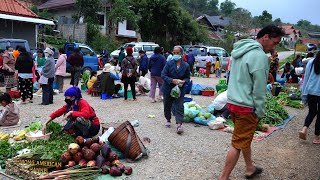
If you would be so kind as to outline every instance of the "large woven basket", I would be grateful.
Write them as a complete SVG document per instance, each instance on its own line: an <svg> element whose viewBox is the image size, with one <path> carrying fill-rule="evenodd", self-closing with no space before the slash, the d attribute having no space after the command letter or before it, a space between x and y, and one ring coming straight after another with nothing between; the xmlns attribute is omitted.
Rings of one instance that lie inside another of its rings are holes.
<svg viewBox="0 0 320 180"><path fill-rule="evenodd" d="M108 141L112 144L123 153L125 154L125 158L128 159L133 160L137 160L141 158L146 152L146 150L140 139L136 133L133 127L128 120L114 130L114 132L109 136Z"/></svg>

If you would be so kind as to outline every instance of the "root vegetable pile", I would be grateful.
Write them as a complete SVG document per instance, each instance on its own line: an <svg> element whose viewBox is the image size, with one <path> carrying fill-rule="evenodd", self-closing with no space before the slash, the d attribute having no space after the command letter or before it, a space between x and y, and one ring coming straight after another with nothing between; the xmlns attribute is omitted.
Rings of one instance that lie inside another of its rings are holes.
<svg viewBox="0 0 320 180"><path fill-rule="evenodd" d="M61 171L56 171L45 176L42 178L45 179L56 178L62 175L66 175L74 177L79 177L78 175L80 172L83 176L85 174L90 177L99 174L109 174L112 176L132 175L132 168L124 165L118 160L118 156L112 151L109 145L99 141L99 138L90 138L85 140L83 137L79 136L75 139L75 143L71 143L68 147L66 152L62 153L60 160L66 164L65 168L69 168ZM82 169L89 170L89 172L84 171ZM70 171L70 168L77 169Z"/></svg>

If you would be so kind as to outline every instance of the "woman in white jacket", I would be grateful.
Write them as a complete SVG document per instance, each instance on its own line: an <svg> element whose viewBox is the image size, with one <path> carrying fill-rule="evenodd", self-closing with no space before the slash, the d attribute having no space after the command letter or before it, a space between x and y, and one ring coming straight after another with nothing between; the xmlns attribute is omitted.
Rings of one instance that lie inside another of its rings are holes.
<svg viewBox="0 0 320 180"><path fill-rule="evenodd" d="M65 74L66 76L66 63L67 57L65 53L64 55L64 50L65 49L61 48L59 50L59 57L55 65L55 71L56 79L56 83L59 84L59 93L61 93L63 92L64 78Z"/></svg>

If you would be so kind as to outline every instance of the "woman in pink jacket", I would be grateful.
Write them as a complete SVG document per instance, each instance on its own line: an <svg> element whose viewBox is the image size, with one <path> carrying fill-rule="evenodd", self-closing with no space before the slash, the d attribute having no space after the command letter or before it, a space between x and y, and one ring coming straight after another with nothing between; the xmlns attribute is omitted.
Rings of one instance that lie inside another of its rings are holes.
<svg viewBox="0 0 320 180"><path fill-rule="evenodd" d="M59 93L61 93L63 92L64 78L65 74L66 76L66 61L67 57L65 53L64 55L64 49L60 48L59 51L59 57L55 65L55 71L56 79L56 83L59 84Z"/></svg>

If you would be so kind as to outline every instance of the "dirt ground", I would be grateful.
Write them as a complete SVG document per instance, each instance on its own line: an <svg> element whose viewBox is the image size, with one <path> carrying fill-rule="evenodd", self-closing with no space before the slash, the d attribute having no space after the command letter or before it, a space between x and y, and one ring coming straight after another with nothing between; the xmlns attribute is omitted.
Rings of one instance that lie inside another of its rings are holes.
<svg viewBox="0 0 320 180"><path fill-rule="evenodd" d="M174 125L170 130L164 127L165 120L163 114L163 104L160 102L153 104L148 96L138 96L138 101L123 102L123 99L116 99L103 101L98 98L89 96L84 94L84 98L89 102L96 111L98 116L103 123L114 122L123 122L127 120L139 120L141 125L135 129L141 138L148 137L151 139L151 143L146 145L150 153L149 158L135 163L123 163L134 168L135 175L129 178L134 180L155 179L189 180L199 179L203 180L208 179L217 179L224 165L225 157L230 146L231 138L231 134L219 131L211 130L207 127L203 126L197 126L192 123L184 125L186 132L182 135L176 135ZM308 108L300 109L295 109L287 108L290 113L296 116L284 129L277 131L262 141L254 141L252 145L253 153L253 159L256 165L263 167L264 171L258 179L287 179L300 180L304 179L317 180L320 176L319 164L320 158L320 146L312 144L312 138L314 131L314 122L310 129L308 138L305 142L298 138L298 132L302 127ZM50 113L62 106L64 102L64 96L61 94L54 96L54 104L49 106L44 106L38 105L41 101L41 97L35 97L33 104L20 105L22 125L20 129L34 120L36 116L40 116L41 121L45 122ZM245 168L243 158L241 157L232 174L231 179L244 179L244 172ZM211 78L192 78L193 82L202 84L213 85L217 84L218 79L212 76ZM192 96L195 101L202 106L208 106L215 97ZM69 87L68 83L70 79L65 79L65 88ZM155 118L148 118L148 115L155 115ZM59 118L56 122L62 122ZM7 130L12 131L19 128ZM0 176L1 180L5 178Z"/></svg>

